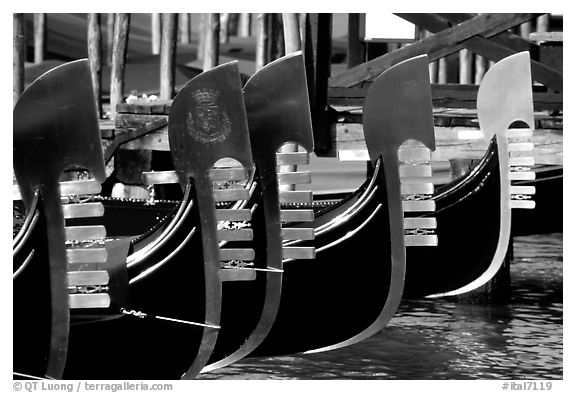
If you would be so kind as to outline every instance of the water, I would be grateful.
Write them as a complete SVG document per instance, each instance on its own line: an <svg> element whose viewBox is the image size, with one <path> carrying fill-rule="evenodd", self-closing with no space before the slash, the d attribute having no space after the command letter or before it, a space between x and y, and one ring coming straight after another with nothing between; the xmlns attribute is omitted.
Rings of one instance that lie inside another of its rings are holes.
<svg viewBox="0 0 576 393"><path fill-rule="evenodd" d="M200 375L198 379L399 379L404 380L429 379L563 379L563 288L562 281L563 239L561 234L516 237L514 247L514 261L511 266L512 292L510 301L504 305L476 305L460 304L444 300L420 300L404 301L389 325L378 334L358 344L339 350L317 354L247 359L222 369Z"/></svg>

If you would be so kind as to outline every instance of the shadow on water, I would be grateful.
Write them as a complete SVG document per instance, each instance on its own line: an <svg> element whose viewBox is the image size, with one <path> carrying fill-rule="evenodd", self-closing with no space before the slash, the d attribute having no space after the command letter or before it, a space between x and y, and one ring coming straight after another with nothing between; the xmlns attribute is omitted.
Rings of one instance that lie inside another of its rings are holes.
<svg viewBox="0 0 576 393"><path fill-rule="evenodd" d="M480 305L458 304L448 300L405 300L387 328L361 343L339 350L316 354L247 359L223 369L200 375L200 379L463 379L563 379L563 291L562 276L563 242L562 233L514 238L514 260L511 265L512 291L510 302L504 305Z"/></svg>

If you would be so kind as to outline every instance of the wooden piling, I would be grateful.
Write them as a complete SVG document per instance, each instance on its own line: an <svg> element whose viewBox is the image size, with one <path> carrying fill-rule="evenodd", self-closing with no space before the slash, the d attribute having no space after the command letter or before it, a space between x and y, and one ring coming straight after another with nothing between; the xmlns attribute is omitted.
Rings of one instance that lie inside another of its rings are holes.
<svg viewBox="0 0 576 393"><path fill-rule="evenodd" d="M250 13L242 13L239 15L238 32L238 36L243 37L249 37L250 35L250 25L251 17Z"/></svg>
<svg viewBox="0 0 576 393"><path fill-rule="evenodd" d="M487 70L487 61L484 57L477 55L475 57L475 73L474 84L478 85L482 82L483 77Z"/></svg>
<svg viewBox="0 0 576 393"><path fill-rule="evenodd" d="M448 66L447 59L445 57L438 59L438 83L441 84L445 84L447 83L448 73Z"/></svg>
<svg viewBox="0 0 576 393"><path fill-rule="evenodd" d="M116 20L115 13L108 13L107 16L107 53L106 57L107 59L107 65L112 65L113 42L114 42L114 31Z"/></svg>
<svg viewBox="0 0 576 393"><path fill-rule="evenodd" d="M550 16L549 14L540 15L537 19L536 31L539 32L545 32L549 31L549 26Z"/></svg>
<svg viewBox="0 0 576 393"><path fill-rule="evenodd" d="M187 13L179 13L178 16L179 38L179 42L183 44L187 44L190 43L190 33L189 14Z"/></svg>
<svg viewBox="0 0 576 393"><path fill-rule="evenodd" d="M220 21L220 15L217 13L207 14L205 29L205 35L204 39L205 43L203 63L203 70L206 71L218 65L219 53L219 43Z"/></svg>
<svg viewBox="0 0 576 393"><path fill-rule="evenodd" d="M266 63L266 52L268 37L268 30L266 24L267 21L266 14L262 13L258 13L256 21L256 52L255 67L256 71L263 67Z"/></svg>
<svg viewBox="0 0 576 393"><path fill-rule="evenodd" d="M129 33L130 19L130 14L122 13L118 13L115 18L114 38L113 42L111 74L110 105L110 114L112 119L115 119L116 115L116 106L123 101L124 78Z"/></svg>
<svg viewBox="0 0 576 393"><path fill-rule="evenodd" d="M283 28L285 48L285 53L287 54L295 52L301 49L301 43L299 23L299 15L295 13L282 13Z"/></svg>
<svg viewBox="0 0 576 393"><path fill-rule="evenodd" d="M46 39L46 13L34 13L34 63L38 64L43 62L45 57Z"/></svg>
<svg viewBox="0 0 576 393"><path fill-rule="evenodd" d="M102 43L101 20L101 14L97 13L89 13L88 16L87 38L88 44L88 55L93 85L97 108L98 117L101 118L103 114L101 86L102 82Z"/></svg>
<svg viewBox="0 0 576 393"><path fill-rule="evenodd" d="M16 103L24 90L24 66L26 58L26 46L24 24L24 14L20 13L14 13L13 16L13 107Z"/></svg>
<svg viewBox="0 0 576 393"><path fill-rule="evenodd" d="M362 53L362 45L360 39L360 13L348 13L348 33L347 56L347 68L351 68L361 63L363 58Z"/></svg>
<svg viewBox="0 0 576 393"><path fill-rule="evenodd" d="M176 49L178 18L178 14L172 13L164 13L162 16L162 31L160 57L160 99L172 99L173 97L175 84L175 69Z"/></svg>
<svg viewBox="0 0 576 393"><path fill-rule="evenodd" d="M220 22L219 43L222 44L227 44L229 41L229 31L230 13L221 13L220 16Z"/></svg>
<svg viewBox="0 0 576 393"><path fill-rule="evenodd" d="M473 53L467 49L462 49L459 53L459 61L460 59L459 68L459 84L472 84L472 67Z"/></svg>
<svg viewBox="0 0 576 393"><path fill-rule="evenodd" d="M267 50L266 61L268 63L281 57L285 55L285 48L283 27L282 18L281 14L275 13L267 13L268 21L267 25L268 29L268 37L269 37Z"/></svg>
<svg viewBox="0 0 576 393"><path fill-rule="evenodd" d="M204 60L205 44L206 27L208 16L209 14L203 13L199 15L198 37L197 54L197 60Z"/></svg>
<svg viewBox="0 0 576 393"><path fill-rule="evenodd" d="M520 25L520 33L521 37L525 39L529 39L530 32L532 31L531 21L527 22L526 22Z"/></svg>
<svg viewBox="0 0 576 393"><path fill-rule="evenodd" d="M161 40L161 13L152 13L151 18L151 35L152 55L156 55L160 54Z"/></svg>

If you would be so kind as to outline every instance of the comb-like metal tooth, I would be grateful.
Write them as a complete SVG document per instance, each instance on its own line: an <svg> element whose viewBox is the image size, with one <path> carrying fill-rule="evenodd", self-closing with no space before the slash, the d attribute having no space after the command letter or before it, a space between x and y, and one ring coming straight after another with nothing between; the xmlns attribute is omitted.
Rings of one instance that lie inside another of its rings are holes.
<svg viewBox="0 0 576 393"><path fill-rule="evenodd" d="M457 134L457 138L460 140L480 140L484 138L484 134L482 130L458 130Z"/></svg>
<svg viewBox="0 0 576 393"><path fill-rule="evenodd" d="M314 259L316 251L314 247L283 247L282 254L283 258L288 259Z"/></svg>
<svg viewBox="0 0 576 393"><path fill-rule="evenodd" d="M432 178L430 177L418 177L413 176L409 177L401 177L400 180L401 184L415 184L430 183L431 185Z"/></svg>
<svg viewBox="0 0 576 393"><path fill-rule="evenodd" d="M537 206L536 205L535 201L531 200L511 200L511 208L522 209L533 209Z"/></svg>
<svg viewBox="0 0 576 393"><path fill-rule="evenodd" d="M66 249L68 263L105 263L107 260L107 250L104 248L79 248L75 249Z"/></svg>
<svg viewBox="0 0 576 393"><path fill-rule="evenodd" d="M71 204L67 204L62 206L64 217L66 219L78 218L89 217L100 217L104 215L104 205L100 202L89 202L91 203Z"/></svg>
<svg viewBox="0 0 576 393"><path fill-rule="evenodd" d="M142 172L142 182L146 185L172 184L179 183L179 179L176 171L162 171Z"/></svg>
<svg viewBox="0 0 576 393"><path fill-rule="evenodd" d="M252 269L244 269L238 268L240 269L219 269L219 277L222 282L229 281L252 281L256 279L256 271Z"/></svg>
<svg viewBox="0 0 576 393"><path fill-rule="evenodd" d="M245 188L239 188L235 189L231 189L213 190L215 202L234 201L241 200L248 200L250 196L249 194L249 190Z"/></svg>
<svg viewBox="0 0 576 393"><path fill-rule="evenodd" d="M95 226L77 226L65 227L65 236L67 241L80 240L78 241L87 240L101 240L105 239L106 235L106 228L100 224Z"/></svg>
<svg viewBox="0 0 576 393"><path fill-rule="evenodd" d="M251 261L255 259L255 253L253 249L220 249L220 260L223 261L238 260L247 261Z"/></svg>
<svg viewBox="0 0 576 393"><path fill-rule="evenodd" d="M13 184L12 192L13 200L21 200L22 198L20 192L19 186L17 184Z"/></svg>
<svg viewBox="0 0 576 393"><path fill-rule="evenodd" d="M522 172L510 172L510 180L535 180L536 177L535 172L531 171L524 171Z"/></svg>
<svg viewBox="0 0 576 393"><path fill-rule="evenodd" d="M293 210L285 209L280 210L280 217L282 222L309 222L314 220L314 211L311 209L291 209Z"/></svg>
<svg viewBox="0 0 576 393"><path fill-rule="evenodd" d="M509 129L507 135L509 139L532 138L534 133L534 130L529 128L520 128L516 129Z"/></svg>
<svg viewBox="0 0 576 393"><path fill-rule="evenodd" d="M279 197L280 203L296 203L311 204L313 197L311 191L279 191Z"/></svg>
<svg viewBox="0 0 576 393"><path fill-rule="evenodd" d="M280 185L293 184L306 184L311 183L311 171L302 171L300 172L288 172L278 173L278 182Z"/></svg>
<svg viewBox="0 0 576 393"><path fill-rule="evenodd" d="M71 286L100 285L107 285L109 281L109 273L105 270L99 270L95 271L74 271L68 272L68 285Z"/></svg>
<svg viewBox="0 0 576 393"><path fill-rule="evenodd" d="M404 164L400 164L399 167L399 172L402 182L404 182L404 179L415 178L426 178L432 176L432 166L429 164L412 165Z"/></svg>
<svg viewBox="0 0 576 393"><path fill-rule="evenodd" d="M429 149L425 148L400 148L398 151L398 155L399 161L406 162L429 162L431 159L431 154Z"/></svg>
<svg viewBox="0 0 576 393"><path fill-rule="evenodd" d="M248 180L248 171L243 167L236 167L234 168L215 168L210 171L210 178L214 181L242 180Z"/></svg>
<svg viewBox="0 0 576 393"><path fill-rule="evenodd" d="M405 246L438 246L438 240L437 235L405 235Z"/></svg>
<svg viewBox="0 0 576 393"><path fill-rule="evenodd" d="M520 156L521 157L510 157L509 161L509 165L512 166L534 166L535 164L535 158L531 156L524 157Z"/></svg>
<svg viewBox="0 0 576 393"><path fill-rule="evenodd" d="M249 209L216 209L216 219L219 221L249 221L253 215Z"/></svg>
<svg viewBox="0 0 576 393"><path fill-rule="evenodd" d="M401 183L401 195L424 194L434 194L434 187L432 183L417 183L409 184Z"/></svg>
<svg viewBox="0 0 576 393"><path fill-rule="evenodd" d="M407 229L423 228L426 229L433 229L437 227L437 221L435 217L415 217L417 218L409 217L405 217L404 220L404 228Z"/></svg>
<svg viewBox="0 0 576 393"><path fill-rule="evenodd" d="M95 294L69 294L69 307L72 309L103 308L108 308L111 302L109 294L104 293L99 293Z"/></svg>
<svg viewBox="0 0 576 393"><path fill-rule="evenodd" d="M285 153L276 153L276 166L285 165L304 165L309 164L309 152L287 152Z"/></svg>
<svg viewBox="0 0 576 393"><path fill-rule="evenodd" d="M402 201L402 207L404 212L428 212L435 211L436 207L435 205L435 201L431 200L421 200L417 201Z"/></svg>
<svg viewBox="0 0 576 393"><path fill-rule="evenodd" d="M314 240L314 228L282 228L282 240Z"/></svg>
<svg viewBox="0 0 576 393"><path fill-rule="evenodd" d="M246 241L253 240L253 233L252 229L246 228L241 229L225 229L217 230L217 235L218 241Z"/></svg>
<svg viewBox="0 0 576 393"><path fill-rule="evenodd" d="M512 152L517 152L530 151L534 150L534 144L530 142L522 142L520 143L509 143L509 151Z"/></svg>
<svg viewBox="0 0 576 393"><path fill-rule="evenodd" d="M536 187L534 186L511 186L510 189L510 194L519 194L534 195L536 192Z"/></svg>
<svg viewBox="0 0 576 393"><path fill-rule="evenodd" d="M60 192L61 196L77 195L92 194L96 194L101 192L101 185L98 181L94 180L82 180L78 181L70 181L60 182Z"/></svg>

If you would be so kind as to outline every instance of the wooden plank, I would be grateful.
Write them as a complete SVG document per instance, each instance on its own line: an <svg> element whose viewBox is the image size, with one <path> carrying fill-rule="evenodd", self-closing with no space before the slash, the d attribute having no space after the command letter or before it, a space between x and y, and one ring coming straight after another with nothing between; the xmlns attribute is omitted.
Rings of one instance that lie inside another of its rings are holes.
<svg viewBox="0 0 576 393"><path fill-rule="evenodd" d="M248 171L243 167L236 167L234 168L215 168L210 171L210 176L212 181L219 181L240 180L248 180Z"/></svg>
<svg viewBox="0 0 576 393"><path fill-rule="evenodd" d="M153 171L149 172L142 172L142 182L146 185L168 184L172 184L179 183L179 179L176 171Z"/></svg>
<svg viewBox="0 0 576 393"><path fill-rule="evenodd" d="M535 15L526 13L508 14L500 13L498 14L483 14L463 23L440 32L430 37L364 63L330 78L329 87L350 87L369 79L374 78L393 65L418 55L429 54L429 62L442 58L463 48L462 42L480 34L488 38L517 25L532 19Z"/></svg>
<svg viewBox="0 0 576 393"><path fill-rule="evenodd" d="M510 193L513 194L517 194L534 195L536 192L536 187L534 186L511 186L510 189Z"/></svg>
<svg viewBox="0 0 576 393"><path fill-rule="evenodd" d="M401 195L422 194L434 194L434 187L432 183L428 182L429 183L417 183L409 184L401 183ZM427 180L430 181L430 179Z"/></svg>
<svg viewBox="0 0 576 393"><path fill-rule="evenodd" d="M529 171L525 171L523 172L510 172L510 180L535 180L536 177L535 172Z"/></svg>
<svg viewBox="0 0 576 393"><path fill-rule="evenodd" d="M525 43L522 49L518 45L519 40L513 40L510 33L490 39L480 36L472 37L464 42L463 46L477 54L495 62L520 51L534 49L530 47L529 43ZM531 61L531 68L533 79L560 92L563 90L563 81L562 72L532 59ZM434 33L438 33L445 29L445 23L439 23L435 21L427 14L399 14L399 15L425 29ZM442 14L442 17L437 15L435 17L441 19L445 16L445 22L460 23L465 23L465 21L460 15Z"/></svg>
<svg viewBox="0 0 576 393"><path fill-rule="evenodd" d="M432 166L429 164L421 164L417 165L401 164L399 167L399 173L401 178L401 182L409 182L411 177L417 177L424 178L432 176Z"/></svg>
<svg viewBox="0 0 576 393"><path fill-rule="evenodd" d="M537 206L536 205L535 201L529 200L511 200L511 208L516 209L533 209Z"/></svg>

